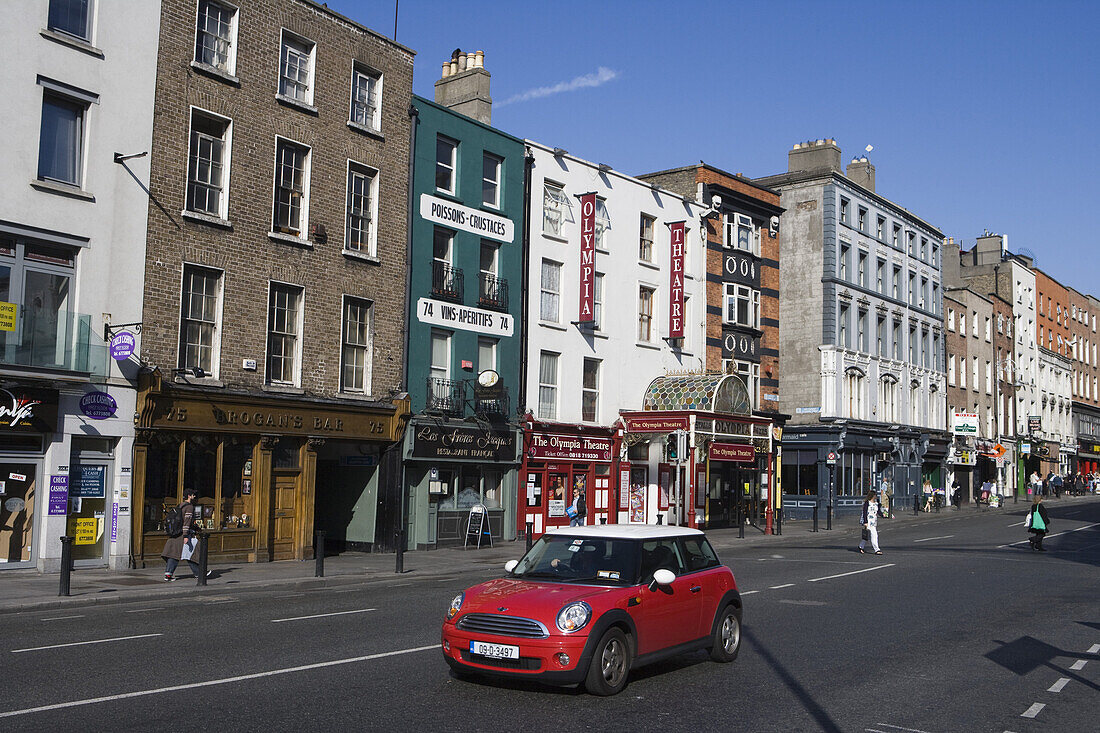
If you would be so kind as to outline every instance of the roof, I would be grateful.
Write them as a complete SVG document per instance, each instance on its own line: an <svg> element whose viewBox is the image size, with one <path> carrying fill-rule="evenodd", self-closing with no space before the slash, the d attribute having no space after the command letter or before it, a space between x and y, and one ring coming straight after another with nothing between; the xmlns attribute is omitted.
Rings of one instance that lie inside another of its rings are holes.
<svg viewBox="0 0 1100 733"><path fill-rule="evenodd" d="M747 389L738 376L725 374L689 374L685 375L666 375L655 378L647 387L643 402L643 410L697 410L748 415L750 411Z"/></svg>
<svg viewBox="0 0 1100 733"><path fill-rule="evenodd" d="M658 525L631 525L596 525L572 527L560 527L548 530L545 534L552 535L570 535L579 537L609 539L636 539L640 540L687 536L700 536L704 534L701 530L678 526Z"/></svg>

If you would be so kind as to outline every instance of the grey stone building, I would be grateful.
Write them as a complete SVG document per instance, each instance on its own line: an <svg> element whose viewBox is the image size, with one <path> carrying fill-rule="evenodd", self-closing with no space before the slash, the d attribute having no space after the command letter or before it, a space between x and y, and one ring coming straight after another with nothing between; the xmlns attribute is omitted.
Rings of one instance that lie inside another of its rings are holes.
<svg viewBox="0 0 1100 733"><path fill-rule="evenodd" d="M925 479L942 488L947 449L941 272L943 234L928 222L875 192L875 168L865 156L854 160L842 171L840 148L830 139L796 144L788 154L788 172L755 180L782 193L780 307L781 411L792 416L783 435L784 503L788 515L803 516L816 504L842 511L858 511L865 491L889 480L894 502L911 503Z"/></svg>

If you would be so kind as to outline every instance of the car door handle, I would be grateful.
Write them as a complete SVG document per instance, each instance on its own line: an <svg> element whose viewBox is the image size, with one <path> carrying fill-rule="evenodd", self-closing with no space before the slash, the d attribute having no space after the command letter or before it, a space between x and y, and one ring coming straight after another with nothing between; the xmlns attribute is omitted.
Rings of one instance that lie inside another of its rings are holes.
<svg viewBox="0 0 1100 733"><path fill-rule="evenodd" d="M701 586L694 586L689 589L693 593L697 593L701 591Z"/></svg>

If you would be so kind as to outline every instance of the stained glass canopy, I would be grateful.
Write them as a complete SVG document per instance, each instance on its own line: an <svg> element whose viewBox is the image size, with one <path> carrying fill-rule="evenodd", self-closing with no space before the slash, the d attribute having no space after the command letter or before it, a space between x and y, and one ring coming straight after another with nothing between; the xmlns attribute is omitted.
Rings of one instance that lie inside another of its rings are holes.
<svg viewBox="0 0 1100 733"><path fill-rule="evenodd" d="M751 410L746 387L738 376L725 374L697 374L693 375L669 375L655 378L647 388L643 403L643 410L698 410L745 415L749 415Z"/></svg>

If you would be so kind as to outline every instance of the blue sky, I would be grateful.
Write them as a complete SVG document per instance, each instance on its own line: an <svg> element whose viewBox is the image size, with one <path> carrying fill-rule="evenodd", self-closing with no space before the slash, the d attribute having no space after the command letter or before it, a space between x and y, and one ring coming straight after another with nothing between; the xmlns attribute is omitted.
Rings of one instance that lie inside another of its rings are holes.
<svg viewBox="0 0 1100 733"><path fill-rule="evenodd" d="M1094 223L1100 203L1100 45L1094 38L1100 23L1100 2L937 2L829 2L631 2L399 0L398 41L417 52L413 91L432 99L441 66L453 49L483 50L492 80L495 127L634 174L695 163L700 160L752 177L786 171L786 154L794 142L833 136L846 161L872 143L878 193L913 211L968 246L985 230L1008 234L1010 249L1034 252L1039 268L1068 285L1100 297L1100 248ZM394 0L327 0L333 8L389 37L394 33Z"/></svg>

